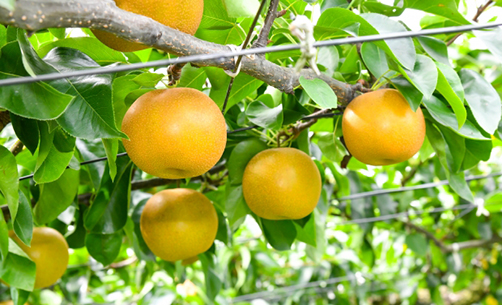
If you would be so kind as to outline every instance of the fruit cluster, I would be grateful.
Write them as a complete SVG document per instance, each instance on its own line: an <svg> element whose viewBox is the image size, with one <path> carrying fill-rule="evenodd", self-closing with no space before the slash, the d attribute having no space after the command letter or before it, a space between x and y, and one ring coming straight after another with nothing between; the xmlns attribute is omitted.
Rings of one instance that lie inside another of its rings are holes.
<svg viewBox="0 0 502 305"><path fill-rule="evenodd" d="M194 89L178 88L153 90L141 96L128 110L123 120L122 130L129 138L122 141L130 159L144 172L166 179L182 179L203 175L219 161L225 149L227 137L225 120L218 106L208 96ZM406 161L420 149L425 137L425 122L420 108L414 113L401 93L392 89L384 89L362 95L354 99L345 110L342 123L344 141L349 152L361 162L372 165L386 165ZM276 148L265 150L255 155L246 166L242 183L244 198L251 211L258 216L270 220L299 219L306 217L314 210L320 197L322 186L321 177L317 166L307 154L295 148ZM199 192L189 189L168 189L153 195L146 203L140 219L140 229L145 242L154 254L164 260L172 262L182 260L186 263L194 262L197 256L210 248L216 236L218 227L218 215L210 200ZM8 234L37 265L35 288L42 288L54 284L65 272L68 262L68 244L59 232L50 228L34 228L31 247L24 245L12 231ZM203 0L184 0L160 2L153 0L138 1L126 0L115 0L116 4L123 9L152 18L166 25L191 34L195 33L202 17ZM134 51L142 49L146 46L124 40L108 33L94 30L96 37L110 47L120 51Z"/></svg>

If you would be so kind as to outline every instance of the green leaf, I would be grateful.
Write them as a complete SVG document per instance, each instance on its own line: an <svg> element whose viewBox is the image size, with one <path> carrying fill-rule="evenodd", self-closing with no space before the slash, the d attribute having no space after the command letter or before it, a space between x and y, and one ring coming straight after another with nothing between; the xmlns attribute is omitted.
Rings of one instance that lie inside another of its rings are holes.
<svg viewBox="0 0 502 305"><path fill-rule="evenodd" d="M144 199L137 203L132 212L131 216L128 220L124 229L124 230L132 242L133 248L138 258L145 260L155 261L156 257L151 251L146 244L141 233L140 226L140 222L141 214L146 203L148 199Z"/></svg>
<svg viewBox="0 0 502 305"><path fill-rule="evenodd" d="M417 111L421 104L423 99L423 94L409 81L405 78L400 76L392 79L391 82L401 93L405 98L409 104L413 111Z"/></svg>
<svg viewBox="0 0 502 305"><path fill-rule="evenodd" d="M60 116L65 110L70 102L73 100L73 96L63 94L44 82L38 82L29 84L6 86L0 87L0 107L4 108L15 114L23 117L44 120L54 119ZM4 46L1 50L0 73L0 79L6 79L14 77L27 76L29 75L23 67L21 50L17 41L13 41ZM34 107L33 101L38 101Z"/></svg>
<svg viewBox="0 0 502 305"><path fill-rule="evenodd" d="M229 17L233 18L248 17L254 17L258 10L260 5L259 1L255 0L222 0L225 4L227 12Z"/></svg>
<svg viewBox="0 0 502 305"><path fill-rule="evenodd" d="M467 69L462 69L460 72L460 77L464 86L465 94L465 98L470 107L476 121L484 130L490 134L493 134L498 127L502 115L501 102L501 98L491 84L486 81L483 77L474 71Z"/></svg>
<svg viewBox="0 0 502 305"><path fill-rule="evenodd" d="M485 140L487 139L476 127L473 123L468 120L466 120L465 124L458 130L458 122L454 113L448 108L446 104L433 95L430 99L424 99L423 102L430 114L436 121L445 126L465 137L476 140Z"/></svg>
<svg viewBox="0 0 502 305"><path fill-rule="evenodd" d="M336 108L338 105L337 97L334 92L332 88L324 81L320 79L307 79L301 76L299 80L300 83L307 93L312 100L323 109Z"/></svg>
<svg viewBox="0 0 502 305"><path fill-rule="evenodd" d="M417 39L428 55L432 57L436 62L441 63L450 67L450 63L448 57L448 53L446 44L442 41L433 37L425 36L418 36Z"/></svg>
<svg viewBox="0 0 502 305"><path fill-rule="evenodd" d="M244 40L246 36L246 33L240 25L236 23L236 19L229 17L223 1L221 0L204 0L204 9L202 19L196 34L195 32L195 37L208 41L221 44L231 44L240 45Z"/></svg>
<svg viewBox="0 0 502 305"><path fill-rule="evenodd" d="M159 82L161 80L164 78L164 74L152 73L142 73L133 78L132 81L139 85L143 87L155 87Z"/></svg>
<svg viewBox="0 0 502 305"><path fill-rule="evenodd" d="M388 54L392 57L404 67L411 70L416 64L416 52L412 38L405 38L403 39L396 39L384 41L392 51L392 54ZM367 21L377 30L379 34L384 34L400 32L406 32L407 30L405 26L399 22L391 19L383 15L372 13L360 14ZM382 42L376 42L377 46L379 43L381 48Z"/></svg>
<svg viewBox="0 0 502 305"><path fill-rule="evenodd" d="M334 162L341 162L344 157L347 153L346 149L340 141L334 137L333 133L326 134L320 135L318 142L319 147L323 155L327 158Z"/></svg>
<svg viewBox="0 0 502 305"><path fill-rule="evenodd" d="M17 164L16 160L12 153L5 147L0 145L0 191L3 195L7 202L9 209L10 215L12 220L15 220L18 210L18 205L19 195L18 191L19 187Z"/></svg>
<svg viewBox="0 0 502 305"><path fill-rule="evenodd" d="M274 108L270 108L261 101L258 100L251 103L246 110L246 115L251 122L261 127L271 129L277 130L281 128L283 123L283 108L282 104Z"/></svg>
<svg viewBox="0 0 502 305"><path fill-rule="evenodd" d="M417 59L414 66L413 70L409 70L401 67L398 68L405 78L406 78L423 94L425 98L430 98L434 92L436 88L438 79L438 71L436 66L432 60L428 57L423 55L417 55Z"/></svg>
<svg viewBox="0 0 502 305"><path fill-rule="evenodd" d="M111 91L112 75L105 74L55 81L53 84L58 90L75 95L76 99L70 104L65 112L57 121L67 132L76 137L87 139L125 137L125 135L116 128L115 123ZM73 71L92 68L100 66L93 61L86 55L76 50L62 48L53 49L44 59L49 64L58 72L65 71ZM93 125L93 129L88 127Z"/></svg>
<svg viewBox="0 0 502 305"><path fill-rule="evenodd" d="M19 191L19 207L17 215L13 225L14 231L15 233L22 242L29 247L31 243L33 230L33 220L31 204L30 203L22 191Z"/></svg>
<svg viewBox="0 0 502 305"><path fill-rule="evenodd" d="M456 116L458 123L458 128L460 129L466 121L467 117L467 113L463 102L464 100L464 91L460 79L454 70L449 66L438 62L436 63L438 70L438 78L437 89L447 100Z"/></svg>
<svg viewBox="0 0 502 305"><path fill-rule="evenodd" d="M318 246L317 245L316 224L316 218L315 213L311 213L310 215L303 219L297 221L293 221L297 232L296 239L314 247ZM307 223L301 224L300 222L304 221L305 219Z"/></svg>
<svg viewBox="0 0 502 305"><path fill-rule="evenodd" d="M8 227L4 217L4 213L0 213L0 256L1 260L0 261L4 260L8 253L9 242Z"/></svg>
<svg viewBox="0 0 502 305"><path fill-rule="evenodd" d="M458 23L463 24L471 24L458 10L458 2L455 0L443 0L439 2L436 0L404 0L404 8L410 8L424 11L429 13L448 18Z"/></svg>
<svg viewBox="0 0 502 305"><path fill-rule="evenodd" d="M229 180L230 184L235 185L242 184L242 180L245 169L248 163L255 155L264 150L268 148L267 144L256 138L253 138L248 140L243 141L236 145L229 157L228 164L228 170Z"/></svg>
<svg viewBox="0 0 502 305"><path fill-rule="evenodd" d="M26 304L31 293L30 291L23 290L15 288L16 287L11 287L10 289L10 293L14 304L17 305L22 305Z"/></svg>
<svg viewBox="0 0 502 305"><path fill-rule="evenodd" d="M465 179L465 173L463 172L453 174L447 173L447 177L449 182L449 184L456 193L461 197L466 200L470 202L474 202L474 198L469 186Z"/></svg>
<svg viewBox="0 0 502 305"><path fill-rule="evenodd" d="M111 91L112 75L106 74L66 79L62 79L49 82L54 88L65 94L70 94L76 98L70 103L62 116L58 118L58 123L69 133L73 136L87 139L124 137L125 135L116 129L112 102ZM49 73L74 71L92 68L101 67L88 56L78 50L66 48L56 48L50 51L44 58L44 60L40 59L31 46L24 33L19 31L18 37L23 53L23 63L27 66L36 74L44 74ZM93 125L93 129L88 127Z"/></svg>
<svg viewBox="0 0 502 305"><path fill-rule="evenodd" d="M38 122L35 120L24 118L16 115L12 113L10 113L11 122L17 137L28 149L33 155L38 147L39 141L39 131Z"/></svg>
<svg viewBox="0 0 502 305"><path fill-rule="evenodd" d="M123 232L122 231L112 234L87 233L85 241L86 247L92 257L105 266L110 265L117 257L119 253L122 244Z"/></svg>
<svg viewBox="0 0 502 305"><path fill-rule="evenodd" d="M102 139L106 154L108 163L109 170L109 174L112 181L113 181L116 175L117 171L117 167L116 163L117 155L119 147L118 139Z"/></svg>
<svg viewBox="0 0 502 305"><path fill-rule="evenodd" d="M201 262L205 280L206 292L207 297L212 301L214 300L219 293L222 287L222 282L220 278L217 274L211 254L206 252L198 255L199 259Z"/></svg>
<svg viewBox="0 0 502 305"><path fill-rule="evenodd" d="M34 218L37 224L45 224L50 222L57 218L59 214L60 214L68 208L73 201L77 193L79 182L79 172L71 169L67 169L58 180L50 183L40 184L40 193L37 204L34 209Z"/></svg>
<svg viewBox="0 0 502 305"><path fill-rule="evenodd" d="M366 66L373 75L377 79L381 78L384 74L389 73L389 66L387 61L387 57L382 49L378 48L375 44L366 42L362 44L361 49L361 55Z"/></svg>
<svg viewBox="0 0 502 305"><path fill-rule="evenodd" d="M493 29L484 31L473 31L477 38L481 39L486 46L490 51L494 55L502 62L502 29L499 27Z"/></svg>
<svg viewBox="0 0 502 305"><path fill-rule="evenodd" d="M268 220L262 218L261 221L262 230L265 237L271 246L275 249L281 251L290 250L291 246L295 239L297 234L295 226L292 220Z"/></svg>
<svg viewBox="0 0 502 305"><path fill-rule="evenodd" d="M181 87L192 88L198 90L202 90L203 87L206 81L207 77L205 69L191 66L192 65L188 64L182 69L180 82L179 82L177 87Z"/></svg>
<svg viewBox="0 0 502 305"><path fill-rule="evenodd" d="M100 65L113 64L118 62L127 63L127 59L122 52L116 51L106 46L96 38L92 37L73 37L71 38L61 39L42 45L37 51L38 55L42 58L46 56L52 49L59 47L72 48L81 51L91 58Z"/></svg>
<svg viewBox="0 0 502 305"><path fill-rule="evenodd" d="M58 179L62 175L73 156L73 150L67 153L63 153L58 150L54 144L54 141L56 132L50 132L51 127L48 123L39 121L40 140L39 151L35 170L34 179L39 184L52 182ZM54 125L54 122L50 123Z"/></svg>
<svg viewBox="0 0 502 305"><path fill-rule="evenodd" d="M14 11L15 7L15 0L0 0L0 7L2 7L8 10L9 11Z"/></svg>
<svg viewBox="0 0 502 305"><path fill-rule="evenodd" d="M465 138L452 131L452 130L442 126L438 126L440 130L447 145L446 154L449 170L450 172L455 173L459 172L464 159L465 153L466 151Z"/></svg>
<svg viewBox="0 0 502 305"><path fill-rule="evenodd" d="M75 230L70 234L65 237L70 248L74 249L81 248L85 246L85 239L87 232L84 226L84 214L87 208L85 205L80 205L76 212Z"/></svg>
<svg viewBox="0 0 502 305"><path fill-rule="evenodd" d="M355 24L359 24L359 36L375 35L381 33L401 31L407 31L402 24L392 20L385 16L376 14L365 14L364 18L349 10L337 7L325 10L320 17L315 28L315 39L320 40L335 37L328 37L332 34L325 36L319 34L328 33L333 33L333 31L337 31L343 34L343 30ZM375 44L387 53L392 58L406 67L410 69L414 67L416 51L410 38L403 39L375 42ZM343 36L339 34L338 36Z"/></svg>
<svg viewBox="0 0 502 305"><path fill-rule="evenodd" d="M461 197L470 202L474 202L474 198L466 181L465 182L465 177L464 172L460 172L455 174L449 171L448 159L448 154L451 154L445 140L443 135L438 128L432 124L428 121L426 121L426 130L427 136L436 154L439 159L441 164L445 170L446 175L450 185L455 192Z"/></svg>
<svg viewBox="0 0 502 305"><path fill-rule="evenodd" d="M132 92L136 90L141 88L141 86L131 80L137 76L133 75L126 75L114 79L112 86L112 94L113 104L116 126L121 126L123 118L130 105L126 105L126 97Z"/></svg>
<svg viewBox="0 0 502 305"><path fill-rule="evenodd" d="M232 229L232 230L237 229L233 227L240 222L246 215L251 213L251 211L247 205L244 198L243 194L242 185L234 186L227 185L226 190L225 209L227 214L227 218Z"/></svg>
<svg viewBox="0 0 502 305"><path fill-rule="evenodd" d="M377 1L372 0L368 0L370 1L363 2L363 6L368 10L372 12L382 14L388 16L397 16L401 15L404 10L404 8L399 6L386 5Z"/></svg>
<svg viewBox="0 0 502 305"><path fill-rule="evenodd" d="M321 65L326 68L326 72L323 73L325 73L330 77L332 77L333 73L337 70L339 62L339 53L337 48L335 47L324 47L319 49L318 48L317 63L319 65Z"/></svg>
<svg viewBox="0 0 502 305"><path fill-rule="evenodd" d="M228 111L231 107L247 97L252 95L263 83L263 82L253 77L243 73L240 73L235 79L229 98L226 110ZM226 82L222 89L212 90L211 89L210 96L220 108L222 107L226 94L230 79L231 78L225 75ZM253 97L257 95L251 96Z"/></svg>
<svg viewBox="0 0 502 305"><path fill-rule="evenodd" d="M12 239L9 239L9 253L5 259L4 258L0 265L0 278L12 287L28 291L33 291L35 280L36 268L35 264Z"/></svg>
<svg viewBox="0 0 502 305"><path fill-rule="evenodd" d="M428 244L426 238L422 235L415 233L413 234L407 235L405 239L405 242L408 247L409 248L419 256L424 256L427 252Z"/></svg>
<svg viewBox="0 0 502 305"><path fill-rule="evenodd" d="M126 223L128 215L127 213L130 200L132 165L133 165L129 158L123 157L117 160L118 174L114 182L106 170L102 177L101 184L95 199L86 213L84 220L85 227L92 232L98 233L111 234L122 230Z"/></svg>

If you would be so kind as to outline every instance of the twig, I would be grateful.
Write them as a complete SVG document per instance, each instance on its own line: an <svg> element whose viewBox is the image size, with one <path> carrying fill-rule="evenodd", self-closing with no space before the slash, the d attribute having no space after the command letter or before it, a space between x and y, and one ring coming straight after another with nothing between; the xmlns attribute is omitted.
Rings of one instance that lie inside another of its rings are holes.
<svg viewBox="0 0 502 305"><path fill-rule="evenodd" d="M502 237L498 236L493 236L491 239L487 240L474 240L456 243L450 245L446 245L446 252L450 253L452 252L473 248L481 248L488 247L493 244L502 242Z"/></svg>
<svg viewBox="0 0 502 305"><path fill-rule="evenodd" d="M410 222L403 222L406 226L424 235L428 238L433 241L435 245L439 247L443 253L450 253L472 248L480 248L487 247L495 243L502 242L502 237L495 235L489 240L473 240L450 244L445 244L439 239L435 237L432 233L425 229Z"/></svg>
<svg viewBox="0 0 502 305"><path fill-rule="evenodd" d="M10 123L10 115L8 111L4 111L0 112L0 131L2 131L5 126Z"/></svg>
<svg viewBox="0 0 502 305"><path fill-rule="evenodd" d="M279 2L279 0L271 0L267 14L264 23L257 40L253 43L252 48L263 47L268 46L270 32L276 18L278 17L279 13L277 10ZM286 12L281 12L282 15Z"/></svg>
<svg viewBox="0 0 502 305"><path fill-rule="evenodd" d="M324 109L319 111L315 112L309 117L308 121L299 123L292 127L287 130L284 130L278 133L277 138L277 144L279 148L283 143L289 140L293 140L297 138L300 134L303 131L315 124L320 117L325 117L332 109ZM282 142L281 139L285 139ZM308 117L304 118L305 119Z"/></svg>
<svg viewBox="0 0 502 305"><path fill-rule="evenodd" d="M493 2L493 0L488 0L485 4L479 7L478 8L476 13L473 19L474 22L478 22L478 20L481 15ZM449 42L448 40L447 46L449 46L464 33L457 33Z"/></svg>
<svg viewBox="0 0 502 305"><path fill-rule="evenodd" d="M10 150L13 155L15 156L20 153L23 150L24 146L24 145L19 139L11 148Z"/></svg>
<svg viewBox="0 0 502 305"><path fill-rule="evenodd" d="M423 163L421 160L418 165L413 168L412 169L407 175L402 178L401 182L401 186L405 186L415 175L420 167Z"/></svg>
<svg viewBox="0 0 502 305"><path fill-rule="evenodd" d="M254 30L257 24L259 18L267 1L266 0L262 0L259 8L256 14L252 24L248 32L245 40L243 44L242 45L242 49L248 48L247 47L253 35ZM231 77L222 108L222 113L225 113L228 102L235 78L236 74L235 76ZM238 70L240 70L240 66L242 59L243 55L239 55L237 59L235 65L233 69L233 73L237 73Z"/></svg>
<svg viewBox="0 0 502 305"><path fill-rule="evenodd" d="M135 263L138 259L136 256L133 256L129 258L122 261L110 264L109 268L110 267L112 269L118 269L126 267Z"/></svg>
<svg viewBox="0 0 502 305"><path fill-rule="evenodd" d="M154 178L149 180L133 181L131 184L131 190L136 190L150 188L167 185L174 183L177 183L181 181L185 181L185 179L178 180L174 180L158 178ZM82 205L89 205L91 200L95 194L93 193L86 193L78 195L78 203ZM215 174L225 170L226 169L225 162L217 165L207 172L210 174ZM6 220L10 218L10 213L7 205L3 205L1 208L3 213ZM202 175L197 177L191 178L191 181L198 181L202 179ZM33 208L36 204L36 202L32 201Z"/></svg>
<svg viewBox="0 0 502 305"><path fill-rule="evenodd" d="M418 232L423 234L428 238L433 241L436 246L440 248L443 252L448 252L448 248L442 241L437 238L429 231L425 229L410 222L403 222L406 226Z"/></svg>
<svg viewBox="0 0 502 305"><path fill-rule="evenodd" d="M178 64L170 65L167 70L168 74L169 81L168 85L171 86L173 86L180 80L183 67L187 64L183 63L182 64Z"/></svg>

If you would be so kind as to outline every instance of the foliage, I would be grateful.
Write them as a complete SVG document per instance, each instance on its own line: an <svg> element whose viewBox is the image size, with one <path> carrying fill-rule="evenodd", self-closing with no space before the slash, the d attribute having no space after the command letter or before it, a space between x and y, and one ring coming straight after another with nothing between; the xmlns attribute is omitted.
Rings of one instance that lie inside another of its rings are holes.
<svg viewBox="0 0 502 305"><path fill-rule="evenodd" d="M353 158L347 163L347 151L342 143L341 116L319 119L306 129L294 133L302 118L321 109L344 109L323 81L303 79L292 95L282 93L267 84L242 73L236 76L225 115L229 130L257 125L254 129L229 134L224 155L215 169L195 179L153 184L137 189L137 182L155 178L137 169L132 170L128 156L116 157L124 151L120 126L125 112L135 99L152 89L169 87L165 68L148 69L4 87L0 87L0 107L10 113L11 123L0 132L0 202L9 218L0 217L0 278L11 286L0 285L0 300L13 298L19 304L70 304L115 303L160 304L248 302L259 297L269 303L312 304L386 303L391 296L409 304L425 301L446 304L448 295L469 289L487 304L502 302L500 246L502 197L500 179L494 177L468 182L465 177L502 172L501 151L502 41L501 29L468 33L447 48L455 33L323 48L318 50L317 64L322 73L348 84L361 84L369 88L392 87L401 91L413 109L421 108L427 121L427 138L418 155L397 165L378 167L366 166ZM458 1L408 0L402 1L348 0L280 0L279 9L288 12L274 21L270 37L272 46L297 42L287 29L295 16L305 14L315 22L315 39L322 40L410 30L406 22L395 18L412 10L425 12L419 27L426 29L470 23ZM94 68L112 64L151 61L174 56L154 49L122 54L103 45L86 29L83 36L75 29L49 29L28 34L24 30L0 25L0 79ZM324 188L314 213L301 220L269 221L251 214L242 193L242 176L247 162L261 150L279 145L298 148L313 157L321 173ZM162 189L179 187L201 190L215 205L220 223L215 244L193 264L171 263L156 259L146 246L139 229L139 217L148 197ZM54 227L65 236L71 249L69 269L53 288L32 291L34 264L7 238L7 230L13 228L22 241L29 242L33 225ZM216 43L241 45L251 25L258 1L236 0L229 1L205 0L204 17L195 37ZM194 88L208 94L221 109L231 77L218 68L185 65L177 86ZM449 185L343 201L344 196L374 190L421 185L446 179ZM268 53L267 59L283 67L294 66L300 55L298 51ZM451 208L468 203L484 203L489 214L479 215L476 209L456 210ZM357 223L360 219L404 213L395 219ZM19 139L26 148L16 155L8 151ZM83 165L79 163L107 156L107 161ZM15 1L0 0L1 7L11 8ZM34 178L18 181L18 177L34 173ZM478 48L479 40L485 43L486 49ZM466 247L455 251L454 243ZM264 291L250 298L244 295ZM426 212L443 207L439 213Z"/></svg>

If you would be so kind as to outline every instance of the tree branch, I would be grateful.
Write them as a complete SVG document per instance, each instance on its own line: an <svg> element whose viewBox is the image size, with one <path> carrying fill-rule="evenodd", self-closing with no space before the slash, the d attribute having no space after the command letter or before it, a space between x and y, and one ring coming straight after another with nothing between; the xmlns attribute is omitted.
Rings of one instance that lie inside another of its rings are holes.
<svg viewBox="0 0 502 305"><path fill-rule="evenodd" d="M488 0L485 4L479 7L478 8L476 13L473 19L474 22L478 22L478 20L481 15L493 2L493 0ZM464 33L457 33L449 42L448 40L447 46L449 46L459 37Z"/></svg>
<svg viewBox="0 0 502 305"><path fill-rule="evenodd" d="M445 244L439 239L434 236L434 234L427 230L410 222L403 222L406 226L424 235L428 238L433 241L436 246L440 248L443 253L448 253L457 252L465 249L476 248L482 248L491 246L492 244L502 242L502 237L495 235L489 240L475 240L467 241L451 244Z"/></svg>
<svg viewBox="0 0 502 305"><path fill-rule="evenodd" d="M10 122L11 121L9 112L7 111L1 111L0 114L0 131L2 131L4 127L8 125Z"/></svg>
<svg viewBox="0 0 502 305"><path fill-rule="evenodd" d="M47 28L80 27L104 30L125 39L144 44L181 56L229 52L231 51L229 47L201 40L163 25L147 17L128 12L118 8L113 1L93 0L71 0L65 1L43 0L17 0L15 11L11 12L0 7L0 23L34 31ZM282 67L271 62L260 56L253 57L243 57L241 71L274 87L285 93L293 93L295 87L299 86L299 77L302 76L308 79L318 78L314 71L305 68L298 75L293 68ZM346 104L353 99L355 92L350 85L339 81L322 74L319 78L327 82L335 92L341 104ZM233 58L222 58L197 62L197 66L211 66L231 70L236 66Z"/></svg>
<svg viewBox="0 0 502 305"><path fill-rule="evenodd" d="M410 228L418 232L423 234L428 238L433 241L436 246L440 248L443 252L448 252L447 246L444 243L434 236L434 234L425 229L410 222L404 222L405 225Z"/></svg>
<svg viewBox="0 0 502 305"><path fill-rule="evenodd" d="M278 16L278 12L277 12L279 1L280 0L271 0L269 7L263 26L261 30L258 38L253 44L251 48L253 48L264 47L268 45L269 41L269 36L270 32L275 20ZM262 0L265 1L267 0Z"/></svg>
<svg viewBox="0 0 502 305"><path fill-rule="evenodd" d="M24 148L24 144L19 140L17 140L15 144L12 146L10 150L13 155L15 156L20 153L23 149Z"/></svg>

